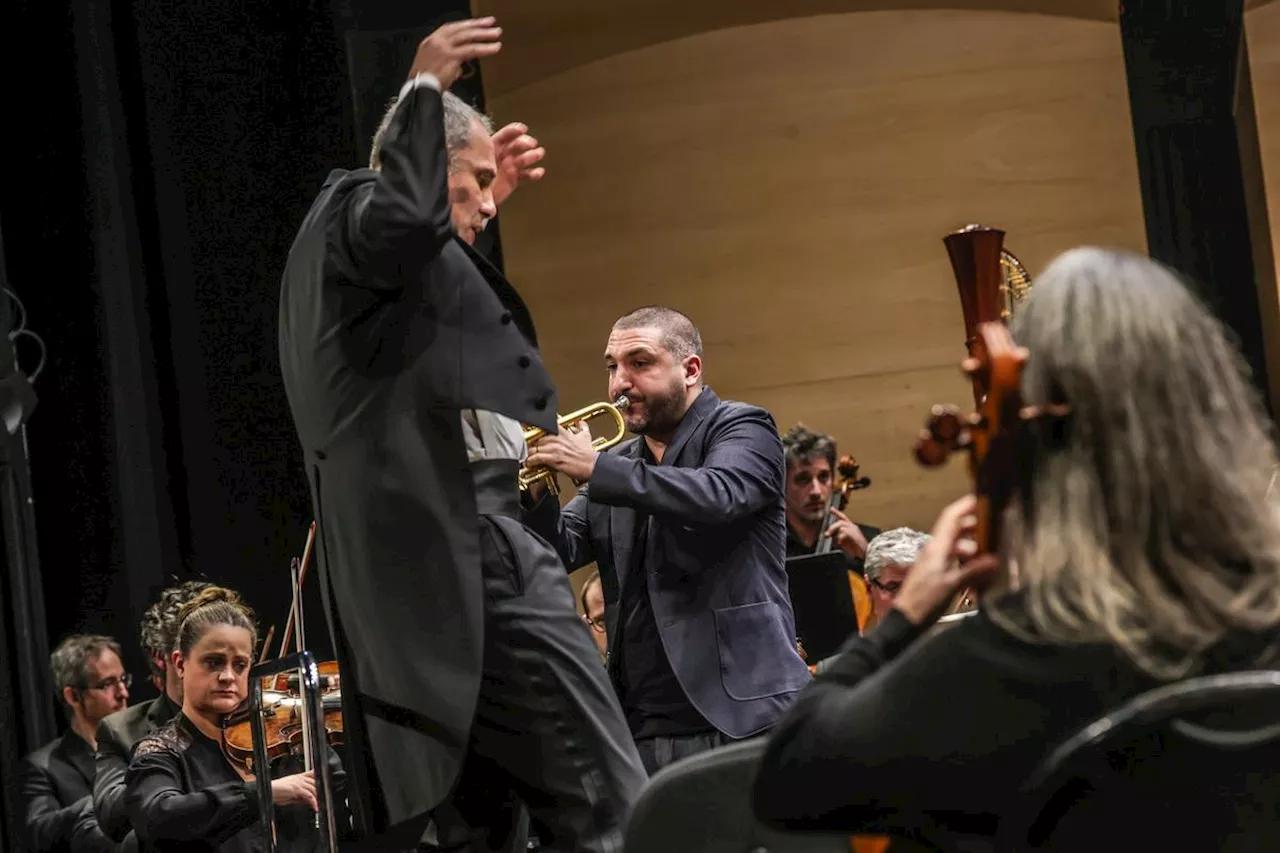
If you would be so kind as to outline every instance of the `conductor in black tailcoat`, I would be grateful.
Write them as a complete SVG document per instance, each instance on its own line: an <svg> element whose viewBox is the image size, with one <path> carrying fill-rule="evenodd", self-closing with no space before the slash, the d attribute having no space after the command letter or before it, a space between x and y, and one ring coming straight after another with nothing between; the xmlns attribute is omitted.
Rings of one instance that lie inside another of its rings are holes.
<svg viewBox="0 0 1280 853"><path fill-rule="evenodd" d="M556 431L557 397L538 351L533 323L519 294L470 244L522 178L540 178L542 152L519 124L493 134L487 119L447 92L465 61L497 53L499 32L490 18L443 25L419 45L409 78L374 141L371 169L332 172L303 223L289 255L281 292L280 348L285 386L302 447L318 526L318 565L344 680L344 714L359 818L367 833L424 835L428 845L517 850L526 844L511 806L527 805L556 850L619 850L622 821L646 777L557 555L519 522L518 470L526 454L520 422Z"/></svg>

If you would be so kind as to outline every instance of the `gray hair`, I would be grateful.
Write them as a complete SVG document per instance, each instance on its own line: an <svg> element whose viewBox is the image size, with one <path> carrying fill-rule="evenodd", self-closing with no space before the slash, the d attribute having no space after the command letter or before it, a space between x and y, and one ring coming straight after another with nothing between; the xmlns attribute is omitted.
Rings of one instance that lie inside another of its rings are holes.
<svg viewBox="0 0 1280 853"><path fill-rule="evenodd" d="M56 648L50 656L51 673L56 691L61 696L67 686L76 690L84 690L90 686L87 682L89 664L97 659L103 652L112 651L117 657L121 657L121 647L113 638L102 635L79 634L66 637Z"/></svg>
<svg viewBox="0 0 1280 853"><path fill-rule="evenodd" d="M864 572L868 580L877 580L884 568L890 566L910 567L914 565L926 543L930 542L931 536L905 526L877 534L868 544L864 560Z"/></svg>
<svg viewBox="0 0 1280 853"><path fill-rule="evenodd" d="M629 312L618 319L612 328L622 330L642 328L659 328L663 333L663 345L678 362L692 355L703 356L702 340L698 330L687 316L677 310L662 306L645 306Z"/></svg>
<svg viewBox="0 0 1280 853"><path fill-rule="evenodd" d="M1006 511L1006 538L999 546L1018 565L1019 594L994 596L991 609L998 625L1025 638L1057 644L1106 643L1117 648L1137 667L1156 678L1178 678L1198 668L1205 652L1230 634L1266 632L1280 623L1280 517L1264 496L1277 460L1258 394L1248 381L1246 365L1221 324L1171 271L1143 256L1085 247L1060 255L1042 274L1012 320L1013 336L1030 351L1021 379L1024 404L1034 406L1063 401L1071 407L1066 420L1055 428L1030 430L1019 464L1019 492Z"/></svg>
<svg viewBox="0 0 1280 853"><path fill-rule="evenodd" d="M451 171L456 153L468 145L477 123L486 134L492 135L494 131L493 121L490 117L480 112L451 92L446 91L442 93L443 107L443 119L446 146ZM381 168L381 148L397 111L399 96L391 100L372 141L369 167L376 170Z"/></svg>

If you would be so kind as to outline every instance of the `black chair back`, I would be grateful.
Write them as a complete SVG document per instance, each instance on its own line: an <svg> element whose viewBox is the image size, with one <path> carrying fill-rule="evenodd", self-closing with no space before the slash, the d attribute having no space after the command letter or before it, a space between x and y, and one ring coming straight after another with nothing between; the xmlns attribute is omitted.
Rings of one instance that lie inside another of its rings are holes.
<svg viewBox="0 0 1280 853"><path fill-rule="evenodd" d="M1255 671L1200 677L1156 688L1135 698L1070 737L1052 751L1022 787L1028 806L1025 814L1008 822L1000 846L1006 850L1100 851L1185 850L1200 853L1245 853L1280 850L1280 671Z"/></svg>
<svg viewBox="0 0 1280 853"><path fill-rule="evenodd" d="M768 828L755 818L752 806L752 791L757 769L766 744L763 738L757 738L730 745L684 759L660 770L653 776L634 806L625 836L624 853L851 853L848 836L788 833Z"/></svg>

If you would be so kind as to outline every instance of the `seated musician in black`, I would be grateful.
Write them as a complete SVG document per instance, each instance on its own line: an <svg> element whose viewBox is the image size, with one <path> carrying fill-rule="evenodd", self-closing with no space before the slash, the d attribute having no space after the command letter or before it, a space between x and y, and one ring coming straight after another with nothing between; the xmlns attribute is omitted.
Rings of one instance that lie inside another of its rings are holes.
<svg viewBox="0 0 1280 853"><path fill-rule="evenodd" d="M869 541L880 532L878 528L851 521L843 511L835 508L828 519L828 509L835 486L837 446L830 436L812 431L802 424L796 424L782 436L786 462L786 484L785 494L787 529L786 556L790 558L814 553L824 538L831 538L833 547L843 552L850 558L850 568L860 574Z"/></svg>
<svg viewBox="0 0 1280 853"><path fill-rule="evenodd" d="M867 630L873 607L866 578L864 562L869 542L880 532L878 528L854 522L841 510L831 506L836 483L837 446L830 436L812 431L802 424L796 424L782 436L786 464L784 497L787 530L786 555L787 559L814 554L823 547L845 555L851 592L860 630ZM806 626L799 625L800 633L806 633Z"/></svg>
<svg viewBox="0 0 1280 853"><path fill-rule="evenodd" d="M755 785L755 807L762 820L794 829L820 829L846 833L905 830L946 817L941 833L950 842L988 840L1020 805L1018 788L1054 744L1148 688L1189 676L1273 665L1280 618L1280 523L1263 498L1276 459L1260 401L1245 377L1245 364L1217 320L1171 272L1140 256L1082 248L1062 255L1044 272L1013 318L1013 338L1029 351L1020 389L1027 406L1064 401L1072 408L1060 428L1030 431L1018 463L1024 486L1009 503L999 557L972 557L976 501L968 496L946 508L884 621L869 635L851 639L838 659L815 678L773 730ZM988 583L977 614L926 637L929 627L960 588Z"/></svg>
<svg viewBox="0 0 1280 853"><path fill-rule="evenodd" d="M182 711L167 724L138 742L126 776L125 805L143 851L217 851L223 853L264 850L269 840L261 824L257 789L252 777L232 764L222 750L222 719L245 701L257 634L251 613L234 592L211 586L182 608L174 663L182 682ZM285 850L316 849L317 835L311 826L317 806L314 776L309 772L278 777L271 782L278 849Z"/></svg>

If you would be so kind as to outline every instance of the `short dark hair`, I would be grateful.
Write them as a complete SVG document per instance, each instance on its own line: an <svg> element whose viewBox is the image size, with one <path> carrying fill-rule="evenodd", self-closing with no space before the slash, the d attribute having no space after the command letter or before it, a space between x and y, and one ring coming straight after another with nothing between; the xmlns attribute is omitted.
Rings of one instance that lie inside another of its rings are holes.
<svg viewBox="0 0 1280 853"><path fill-rule="evenodd" d="M702 340L698 330L687 316L672 308L661 306L645 306L629 312L618 319L614 325L614 329L657 328L663 331L663 346L678 360L682 360L692 355L696 355L701 358L703 354Z"/></svg>
<svg viewBox="0 0 1280 853"><path fill-rule="evenodd" d="M77 690L83 690L91 686L87 683L88 673L88 665L106 651L110 651L121 658L121 647L113 638L103 635L78 634L69 636L62 641L51 654L50 661L51 671L56 691L61 698L65 688L70 687Z"/></svg>
<svg viewBox="0 0 1280 853"><path fill-rule="evenodd" d="M142 646L147 655L147 661L153 675L158 676L162 674L153 661L156 656L166 660L177 646L177 636L180 625L179 614L184 605L213 584L203 580L189 580L163 590L157 601L147 608L140 623L140 633Z"/></svg>
<svg viewBox="0 0 1280 853"><path fill-rule="evenodd" d="M801 423L797 423L782 436L782 442L784 449L787 467L795 463L808 461L816 457L825 458L834 472L836 464L836 444L829 435L812 431Z"/></svg>

